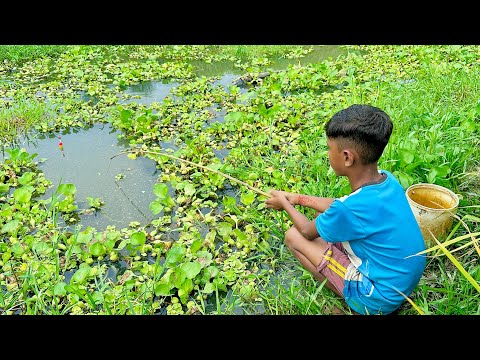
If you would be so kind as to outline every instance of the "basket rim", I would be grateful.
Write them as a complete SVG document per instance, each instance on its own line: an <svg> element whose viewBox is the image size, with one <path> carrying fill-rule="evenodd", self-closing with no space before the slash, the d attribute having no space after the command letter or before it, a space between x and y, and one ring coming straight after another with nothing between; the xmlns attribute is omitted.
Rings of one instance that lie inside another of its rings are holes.
<svg viewBox="0 0 480 360"><path fill-rule="evenodd" d="M410 186L405 190L405 194L407 198L407 200L422 209L435 212L440 212L451 211L457 209L459 204L459 196L449 189L445 187L436 184L424 183L418 183ZM451 196L455 203L452 207L440 209L432 208L419 204L412 199L409 195L409 191L416 188L433 188L438 190Z"/></svg>

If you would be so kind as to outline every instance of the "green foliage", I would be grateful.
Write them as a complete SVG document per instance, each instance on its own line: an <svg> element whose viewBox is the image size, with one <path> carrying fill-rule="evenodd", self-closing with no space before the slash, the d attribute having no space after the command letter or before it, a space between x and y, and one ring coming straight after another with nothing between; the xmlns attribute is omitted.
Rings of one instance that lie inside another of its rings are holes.
<svg viewBox="0 0 480 360"><path fill-rule="evenodd" d="M66 50L69 46L59 45L2 45L0 48L0 61L7 60L16 63L20 63L40 57L45 56L54 56L59 54Z"/></svg>
<svg viewBox="0 0 480 360"><path fill-rule="evenodd" d="M15 101L4 100L0 100L0 104L4 102L4 106L0 107L0 138L3 144L14 146L18 137L27 133L29 129L33 128L37 124L50 121L53 115L53 110L49 105L34 98L28 98L27 96L19 95Z"/></svg>

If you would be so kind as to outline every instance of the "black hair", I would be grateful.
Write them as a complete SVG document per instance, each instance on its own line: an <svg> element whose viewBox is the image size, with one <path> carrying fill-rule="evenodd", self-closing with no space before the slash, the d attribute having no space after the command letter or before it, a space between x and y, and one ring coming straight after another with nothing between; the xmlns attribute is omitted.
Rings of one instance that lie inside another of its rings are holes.
<svg viewBox="0 0 480 360"><path fill-rule="evenodd" d="M384 149L388 142L393 129L393 124L388 114L376 107L365 104L354 104L334 114L325 126L326 136L333 139L343 141L347 141L349 146L353 146L358 153L363 164L368 164L376 162L382 154Z"/></svg>

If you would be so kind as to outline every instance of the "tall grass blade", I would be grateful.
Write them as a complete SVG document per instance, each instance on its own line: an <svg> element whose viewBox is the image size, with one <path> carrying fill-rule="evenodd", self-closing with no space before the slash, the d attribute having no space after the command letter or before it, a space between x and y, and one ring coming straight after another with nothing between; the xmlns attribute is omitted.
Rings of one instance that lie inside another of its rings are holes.
<svg viewBox="0 0 480 360"><path fill-rule="evenodd" d="M424 315L424 313L410 298L403 293L401 291L397 290L412 306L420 315Z"/></svg>
<svg viewBox="0 0 480 360"><path fill-rule="evenodd" d="M447 250L443 244L436 239L430 231L431 234L434 239L437 243L440 248L452 262L459 270L465 277L475 288L480 294L480 286L472 277L463 267L453 255Z"/></svg>

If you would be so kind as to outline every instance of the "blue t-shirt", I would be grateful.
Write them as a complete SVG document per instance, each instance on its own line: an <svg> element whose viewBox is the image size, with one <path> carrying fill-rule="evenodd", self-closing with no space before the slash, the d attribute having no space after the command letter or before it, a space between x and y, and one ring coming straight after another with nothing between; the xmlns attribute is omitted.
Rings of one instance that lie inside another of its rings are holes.
<svg viewBox="0 0 480 360"><path fill-rule="evenodd" d="M425 250L425 244L418 224L407 200L404 190L396 178L389 171L381 170L387 177L383 182L364 186L348 195L335 200L327 210L316 217L316 227L320 236L327 242L342 242L349 258L354 266L346 270L344 296L346 301L352 309L361 314L387 314L397 309L405 299L402 293L408 297L417 285L423 273L426 263L426 254L414 255Z"/></svg>

